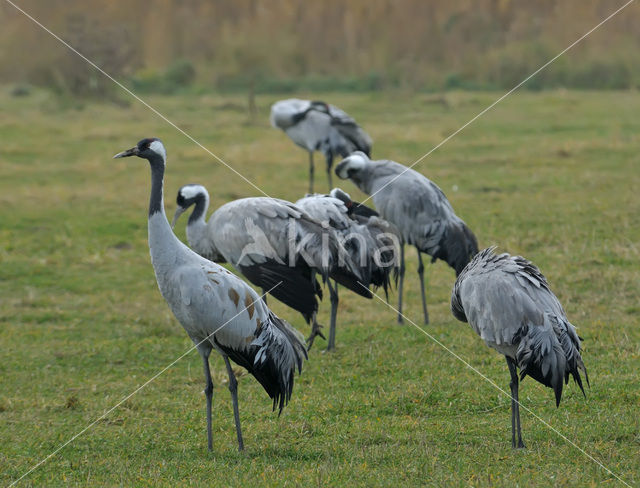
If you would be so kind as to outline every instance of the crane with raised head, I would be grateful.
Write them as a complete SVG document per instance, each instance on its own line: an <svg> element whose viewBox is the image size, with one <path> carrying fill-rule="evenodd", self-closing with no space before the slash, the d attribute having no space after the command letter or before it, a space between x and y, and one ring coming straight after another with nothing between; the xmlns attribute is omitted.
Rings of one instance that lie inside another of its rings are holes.
<svg viewBox="0 0 640 488"><path fill-rule="evenodd" d="M280 413L290 399L294 383L295 370L301 371L303 361L307 356L303 338L299 332L274 314L256 292L242 280L221 266L202 257L187 247L175 236L165 214L163 199L163 179L166 162L166 149L158 138L145 138L132 148L117 154L113 158L136 156L148 160L151 170L151 187L148 217L148 237L152 264L159 289L173 313L194 343L202 359L206 384L205 388L208 448L212 450L212 427L211 422L213 386L209 363L210 353L215 349L223 358L229 379L239 451L244 449L239 413L236 378L231 366L230 360L247 369L258 381L273 400L273 409L278 408Z"/></svg>

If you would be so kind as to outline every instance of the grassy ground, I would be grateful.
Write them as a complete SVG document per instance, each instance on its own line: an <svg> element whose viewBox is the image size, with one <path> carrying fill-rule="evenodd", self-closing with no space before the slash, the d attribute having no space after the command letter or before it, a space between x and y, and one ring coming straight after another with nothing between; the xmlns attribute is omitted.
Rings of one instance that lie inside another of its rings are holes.
<svg viewBox="0 0 640 488"><path fill-rule="evenodd" d="M229 486L355 485L592 486L617 483L611 475L525 411L522 415L526 451L511 450L509 399L411 325L397 326L394 313L381 302L370 302L345 292L341 300L336 353L323 354L324 341L318 340L281 418L270 412L270 401L253 377L239 378L240 404L247 451L238 455L223 361L214 357L214 451L207 452L201 360L194 351L24 479L20 485ZM208 187L215 207L233 198L256 195L257 191L137 102L128 107L95 103L69 107L39 91L26 98L12 98L2 89L0 129L0 483L11 482L192 346L157 291L146 242L146 210L149 186L148 164L140 159L112 160L111 156L147 136L162 137L169 152L165 205L172 214L177 190L183 183L200 182ZM640 240L639 99L636 93L551 92L514 94L416 167L439 184L484 247L490 245L527 256L540 266L584 339L584 359L593 382L585 400L572 383L557 410L551 391L527 378L521 388L521 401L543 419L632 485L640 482L640 443L638 369L640 365L639 244ZM209 96L148 98L150 103L270 195L295 200L307 189L306 154L268 124L268 106L276 97L259 97L260 120L249 124L241 98ZM497 93L453 93L445 95L319 95L353 113L375 140L374 155L410 164L497 98ZM455 321L448 308L454 272L441 262L428 267L428 298L432 323L424 329L507 391L509 376L504 359L486 347L467 325ZM406 313L419 324L421 318L415 252L408 252ZM307 334L301 317L272 300L274 310ZM318 164L317 189L326 189L326 178ZM356 197L363 196L347 181L343 186ZM328 322L328 301L322 305L322 322Z"/></svg>

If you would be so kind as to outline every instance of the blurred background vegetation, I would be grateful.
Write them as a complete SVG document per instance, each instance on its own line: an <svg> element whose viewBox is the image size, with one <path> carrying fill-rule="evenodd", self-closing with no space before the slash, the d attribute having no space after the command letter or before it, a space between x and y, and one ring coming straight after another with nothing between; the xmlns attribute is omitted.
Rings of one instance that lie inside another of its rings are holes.
<svg viewBox="0 0 640 488"><path fill-rule="evenodd" d="M243 91L249 93L284 93L298 91L371 91L395 88L416 91L437 91L449 89L509 89L515 85L623 4L624 0L364 0L311 2L304 0L132 0L107 2L103 0L22 0L17 4L100 66L138 92L173 93L183 90L200 91ZM18 86L40 85L76 95L106 95L114 85L8 4L0 4L0 83L14 83ZM640 7L633 4L573 50L526 84L527 88L634 89L640 87Z"/></svg>

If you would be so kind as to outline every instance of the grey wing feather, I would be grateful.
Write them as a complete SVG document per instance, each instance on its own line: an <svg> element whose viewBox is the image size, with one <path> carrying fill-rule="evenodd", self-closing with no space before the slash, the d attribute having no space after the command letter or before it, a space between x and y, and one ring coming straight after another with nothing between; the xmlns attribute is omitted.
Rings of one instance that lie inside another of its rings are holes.
<svg viewBox="0 0 640 488"><path fill-rule="evenodd" d="M358 125L354 119L345 112L334 105L330 105L331 120L331 124L341 136L343 140L336 140L334 143L334 151L344 157L357 150L364 152L367 156L371 156L372 138Z"/></svg>
<svg viewBox="0 0 640 488"><path fill-rule="evenodd" d="M437 185L421 174L392 161L375 161L369 163L370 170L365 174L368 180L363 183L373 195L374 202L383 217L397 226L405 242L415 246L432 257L434 261L439 258L446 262L459 274L469 261L478 251L478 245L475 236L465 223L455 213L450 203L442 191Z"/></svg>
<svg viewBox="0 0 640 488"><path fill-rule="evenodd" d="M315 194L306 196L295 203L304 209L317 219L328 223L342 239L341 243L351 262L358 268L353 268L359 276L362 284L368 286L372 284L379 286L383 286L386 292L389 282L389 273L392 267L383 268L376 262L378 250L384 246L389 246L389 242L381 234L389 229L382 231L383 221L377 218L365 223L360 223L348 215L348 208L342 200L328 195ZM350 288L354 291L364 290L362 286L356 284L356 289ZM362 296L370 297L366 294Z"/></svg>
<svg viewBox="0 0 640 488"><path fill-rule="evenodd" d="M373 192L380 188L380 192L376 193L373 198L376 207L384 218L397 226L406 242L427 249L435 247L441 239L446 223L456 217L450 204L438 187L429 180L406 177L403 175L396 179L397 183L382 187L394 177L383 177L374 185Z"/></svg>
<svg viewBox="0 0 640 488"><path fill-rule="evenodd" d="M209 222L209 227L214 230L211 235L216 247L233 266L259 264L271 259L281 262L287 262L289 250L288 239L288 228L291 219L295 220L301 218L301 212L296 209L289 202L268 198L249 198L232 201L224 205L214 212Z"/></svg>
<svg viewBox="0 0 640 488"><path fill-rule="evenodd" d="M326 222L335 229L342 231L348 230L352 222L347 214L348 210L342 201L329 195L317 194L312 195L307 195L294 203L304 210L315 219L321 222Z"/></svg>
<svg viewBox="0 0 640 488"><path fill-rule="evenodd" d="M564 311L556 297L550 291L545 278L538 272L533 277L539 282L537 286L523 277L534 269L526 270L507 254L495 255L489 249L478 255L464 270L457 281L454 290L461 308L468 321L485 342L495 345L512 345L523 323L540 324L544 323L544 313L548 311L554 314L564 315Z"/></svg>

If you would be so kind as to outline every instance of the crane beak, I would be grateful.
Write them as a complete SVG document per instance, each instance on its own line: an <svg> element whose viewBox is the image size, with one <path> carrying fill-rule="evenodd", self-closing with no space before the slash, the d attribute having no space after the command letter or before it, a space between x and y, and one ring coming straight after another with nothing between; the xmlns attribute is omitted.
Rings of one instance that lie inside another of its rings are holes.
<svg viewBox="0 0 640 488"><path fill-rule="evenodd" d="M136 146L132 148L121 152L113 156L114 160L116 158L121 158L133 156L139 154L139 150L137 146Z"/></svg>
<svg viewBox="0 0 640 488"><path fill-rule="evenodd" d="M174 216L171 223L171 227L173 230L178 219L186 210L184 207L178 206L176 209Z"/></svg>

